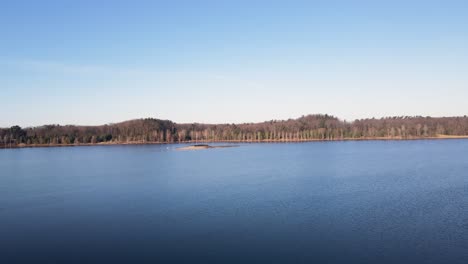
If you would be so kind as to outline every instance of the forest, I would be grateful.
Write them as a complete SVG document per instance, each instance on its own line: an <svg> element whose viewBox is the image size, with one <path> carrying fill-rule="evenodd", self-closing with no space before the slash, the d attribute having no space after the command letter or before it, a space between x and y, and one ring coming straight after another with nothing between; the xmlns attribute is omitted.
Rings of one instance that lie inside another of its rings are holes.
<svg viewBox="0 0 468 264"><path fill-rule="evenodd" d="M302 116L296 119L280 120L274 120L258 123L226 124L202 124L198 123L180 124L171 121L151 118L133 120L117 123L96 126L48 125L22 128L18 126L7 128L0 128L0 148L7 148L29 146L85 145L96 144L134 144L157 143L210 142L290 142L324 140L329 140L404 139L445 138L468 136L468 117L437 117L407 116L361 119L350 122L345 121L333 116L324 114Z"/></svg>

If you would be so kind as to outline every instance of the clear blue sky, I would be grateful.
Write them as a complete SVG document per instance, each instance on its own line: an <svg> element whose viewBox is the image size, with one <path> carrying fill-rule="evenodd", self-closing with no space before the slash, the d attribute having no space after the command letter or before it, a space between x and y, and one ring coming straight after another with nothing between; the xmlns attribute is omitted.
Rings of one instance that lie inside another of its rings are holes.
<svg viewBox="0 0 468 264"><path fill-rule="evenodd" d="M447 116L468 114L468 1L398 1L235 1L3 1L0 6L0 93L1 103L0 126L22 125L27 126L55 123L66 124L100 124L144 117L170 119L176 122L247 122L289 118L312 113L329 113L348 120L393 115L420 115Z"/></svg>

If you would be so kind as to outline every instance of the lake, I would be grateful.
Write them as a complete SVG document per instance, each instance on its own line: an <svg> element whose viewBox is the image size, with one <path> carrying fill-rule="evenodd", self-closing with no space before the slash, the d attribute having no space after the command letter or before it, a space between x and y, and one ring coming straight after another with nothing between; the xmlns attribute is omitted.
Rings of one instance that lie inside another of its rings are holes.
<svg viewBox="0 0 468 264"><path fill-rule="evenodd" d="M174 150L182 145L154 145L0 149L0 263L209 263L427 263L468 263L468 140L416 140L412 141L370 141L242 144L238 147L187 151Z"/></svg>

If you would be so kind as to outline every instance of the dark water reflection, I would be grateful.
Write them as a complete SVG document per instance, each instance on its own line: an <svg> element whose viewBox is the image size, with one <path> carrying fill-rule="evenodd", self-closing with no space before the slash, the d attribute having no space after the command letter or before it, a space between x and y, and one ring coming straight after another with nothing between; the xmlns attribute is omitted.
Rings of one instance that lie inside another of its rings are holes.
<svg viewBox="0 0 468 264"><path fill-rule="evenodd" d="M174 145L88 147L0 150L0 263L89 263L116 262L137 263L145 262L158 263L179 262L202 263L210 262L319 263L468 263L468 140L443 140L439 141L371 142L337 142L286 144L249 144L234 148L187 151L174 151Z"/></svg>

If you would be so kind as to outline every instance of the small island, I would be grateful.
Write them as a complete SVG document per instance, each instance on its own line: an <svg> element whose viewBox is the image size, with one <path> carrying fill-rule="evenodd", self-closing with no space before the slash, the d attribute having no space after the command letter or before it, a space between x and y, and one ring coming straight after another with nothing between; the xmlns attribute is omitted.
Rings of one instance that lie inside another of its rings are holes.
<svg viewBox="0 0 468 264"><path fill-rule="evenodd" d="M219 148L224 148L237 147L237 145L225 145L213 146L206 144L196 144L194 145L193 145L177 148L177 150L200 150L204 149Z"/></svg>

